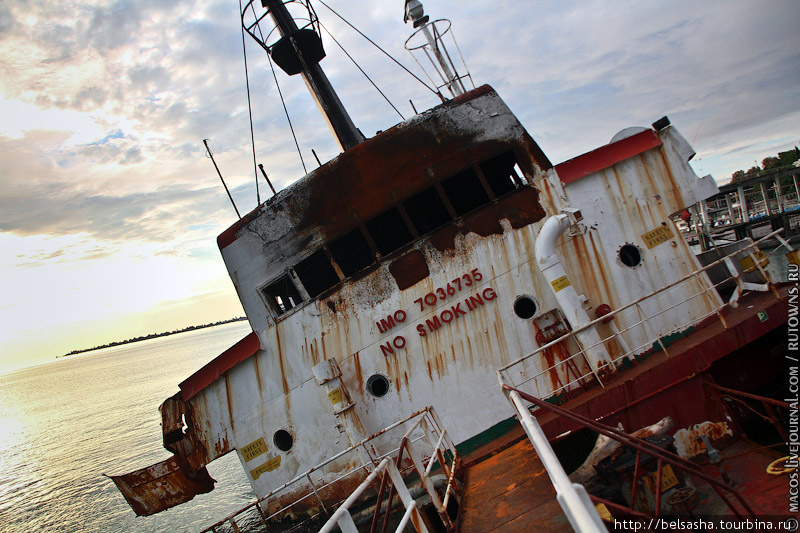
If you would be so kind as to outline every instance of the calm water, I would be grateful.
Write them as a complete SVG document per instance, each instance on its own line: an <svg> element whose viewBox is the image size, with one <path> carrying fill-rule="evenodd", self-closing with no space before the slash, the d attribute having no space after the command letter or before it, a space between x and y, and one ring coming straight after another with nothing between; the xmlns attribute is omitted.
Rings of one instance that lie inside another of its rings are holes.
<svg viewBox="0 0 800 533"><path fill-rule="evenodd" d="M217 460L207 468L218 484L211 493L197 496L190 502L151 517L136 517L114 485L104 474L122 474L157 462L171 455L162 447L158 407L163 400L178 391L178 383L249 332L246 321L230 324L65 358L52 363L0 375L0 532L53 532L100 531L105 532L198 531L219 520L252 500L253 495L235 452Z"/></svg>

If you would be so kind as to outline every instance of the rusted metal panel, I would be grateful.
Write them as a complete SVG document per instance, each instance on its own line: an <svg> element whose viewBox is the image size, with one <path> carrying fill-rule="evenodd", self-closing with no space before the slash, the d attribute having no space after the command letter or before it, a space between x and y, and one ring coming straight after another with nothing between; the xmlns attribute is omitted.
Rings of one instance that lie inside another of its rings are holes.
<svg viewBox="0 0 800 533"><path fill-rule="evenodd" d="M214 487L215 482L204 468L194 472L189 472L181 467L181 463L175 456L145 468L126 474L118 476L110 476L138 516L149 516L193 499L196 495L210 492Z"/></svg>
<svg viewBox="0 0 800 533"><path fill-rule="evenodd" d="M352 213L364 221L395 201L391 195L431 184L426 170L438 174L451 174L498 151L498 141L507 140L508 135L525 146L525 152L531 154L536 168L547 169L552 165L533 139L528 135L491 87L485 85L460 97L445 103L389 129L345 152L281 192L277 196L238 221L218 237L219 249L224 249L240 237L245 227L275 206L300 215L292 226L299 231L326 221L324 231L336 232L342 224L350 227ZM471 116L475 120L488 119L496 124L479 132L460 123ZM403 176L402 180L386 180L386 176ZM336 179L327 179L334 174Z"/></svg>
<svg viewBox="0 0 800 533"><path fill-rule="evenodd" d="M392 262L389 267L389 271L397 284L399 290L404 290L414 285L429 275L429 270L424 257L419 250L412 250Z"/></svg>
<svg viewBox="0 0 800 533"><path fill-rule="evenodd" d="M674 435L674 443L677 453L682 457L689 459L695 459L699 456L706 455L709 451L703 438L704 436L710 445L715 448L721 448L729 444L733 438L733 432L726 421L718 422L705 421L687 428L679 429Z"/></svg>

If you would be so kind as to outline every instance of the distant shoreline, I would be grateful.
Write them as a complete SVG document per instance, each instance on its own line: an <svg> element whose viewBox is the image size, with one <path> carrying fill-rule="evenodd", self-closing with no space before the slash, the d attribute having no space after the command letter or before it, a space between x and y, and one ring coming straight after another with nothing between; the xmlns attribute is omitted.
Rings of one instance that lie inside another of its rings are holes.
<svg viewBox="0 0 800 533"><path fill-rule="evenodd" d="M68 356L102 349L112 347L119 346L155 338L164 337L189 331L197 330L216 326L246 320L246 317L238 317L230 319L201 325L190 326L177 330L167 332L155 333L137 337L121 341L116 341L106 344L85 349L75 350L60 356L56 358L63 358Z"/></svg>

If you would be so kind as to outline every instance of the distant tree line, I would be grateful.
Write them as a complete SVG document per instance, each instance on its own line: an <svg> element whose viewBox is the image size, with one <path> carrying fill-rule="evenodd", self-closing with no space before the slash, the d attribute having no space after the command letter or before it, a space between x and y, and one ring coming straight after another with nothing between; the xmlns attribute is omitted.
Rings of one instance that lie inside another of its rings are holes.
<svg viewBox="0 0 800 533"><path fill-rule="evenodd" d="M60 357L64 357L72 355L101 349L111 347L142 341L155 338L167 336L194 330L206 328L229 323L246 320L246 317L237 317L232 319L217 321L217 322L191 326L176 330L158 333L154 333L120 341L117 341L85 349L74 350Z"/></svg>
<svg viewBox="0 0 800 533"><path fill-rule="evenodd" d="M800 149L796 148L784 152L780 152L775 156L769 156L763 159L760 167L755 165L746 171L742 170L738 170L732 174L732 184L736 182L757 176L760 171L784 167L793 165L800 157Z"/></svg>

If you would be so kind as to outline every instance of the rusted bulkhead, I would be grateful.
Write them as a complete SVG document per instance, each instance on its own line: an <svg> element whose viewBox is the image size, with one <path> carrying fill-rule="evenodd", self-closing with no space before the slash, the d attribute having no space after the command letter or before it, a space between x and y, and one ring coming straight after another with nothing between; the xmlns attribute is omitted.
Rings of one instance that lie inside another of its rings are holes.
<svg viewBox="0 0 800 533"><path fill-rule="evenodd" d="M351 149L275 196L222 234L217 241L254 333L181 384L182 414L198 465L235 449L257 494L263 495L356 441L427 405L433 405L456 444L471 438L508 417L508 406L497 384L495 369L539 348L537 317L557 315L556 287L543 278L533 254L538 233L548 216L569 212L575 221L559 239L557 254L589 312L604 302L613 306L643 297L696 267L696 260L669 221L669 215L706 194L709 184L690 171L685 140L670 129L616 142L562 168L554 168L492 88L483 87L399 125ZM581 358L558 369L546 370L575 351L575 342L566 340L517 369L519 379L538 375L531 385L541 397L590 370ZM672 318L642 325L603 346L609 360L642 338L659 333ZM675 315L701 316L709 296L676 306ZM341 374L321 381L314 375L325 364ZM619 330L642 318L621 316L613 318ZM635 247L640 257L636 265L621 251L626 246ZM522 300L533 314L521 313L515 304Z"/></svg>

